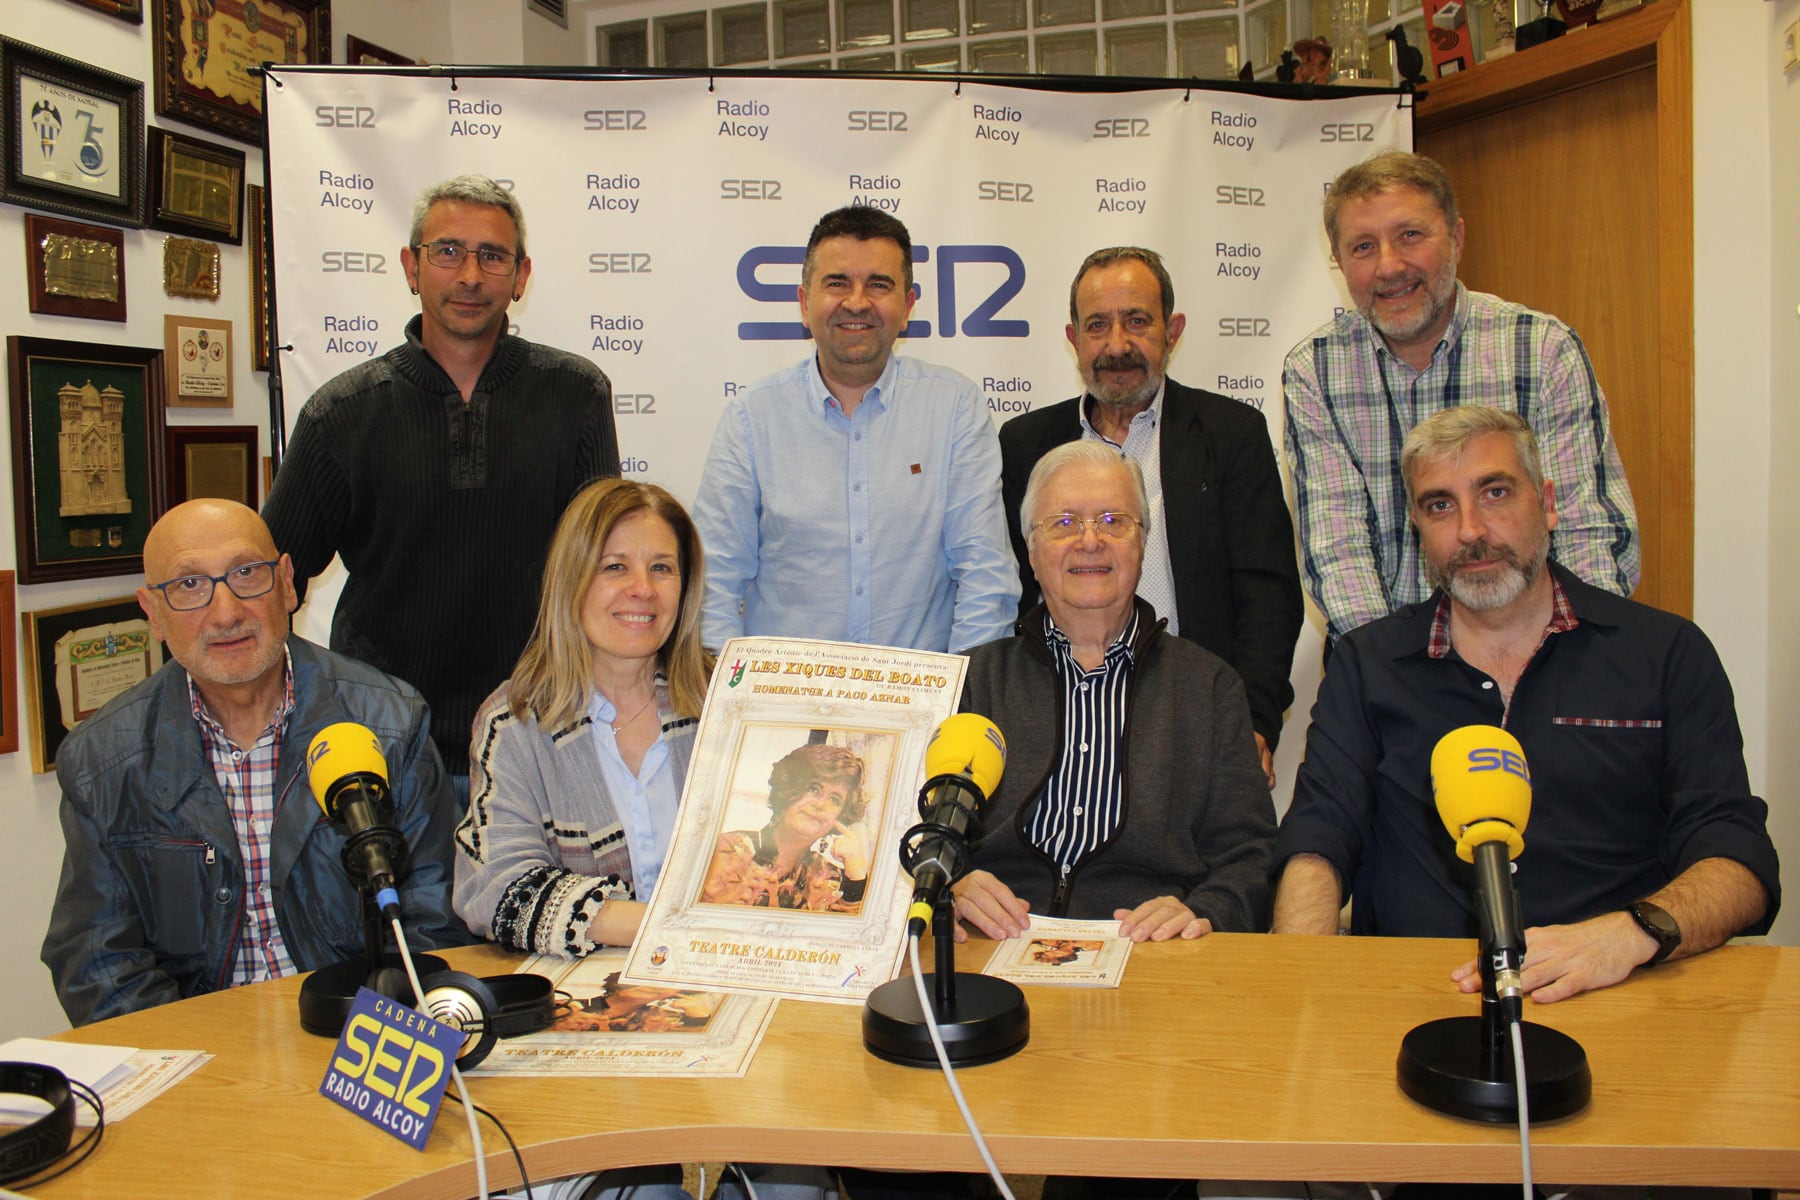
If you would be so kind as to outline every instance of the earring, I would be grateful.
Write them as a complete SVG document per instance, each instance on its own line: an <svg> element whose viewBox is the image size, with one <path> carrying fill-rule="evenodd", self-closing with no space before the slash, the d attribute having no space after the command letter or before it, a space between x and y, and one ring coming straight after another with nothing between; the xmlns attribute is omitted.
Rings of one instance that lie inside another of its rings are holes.
<svg viewBox="0 0 1800 1200"><path fill-rule="evenodd" d="M518 293L514 293L512 297L513 302L518 302L522 299L522 295Z"/></svg>
<svg viewBox="0 0 1800 1200"><path fill-rule="evenodd" d="M419 295L419 291L416 286L412 286L410 289L412 295L416 296Z"/></svg>

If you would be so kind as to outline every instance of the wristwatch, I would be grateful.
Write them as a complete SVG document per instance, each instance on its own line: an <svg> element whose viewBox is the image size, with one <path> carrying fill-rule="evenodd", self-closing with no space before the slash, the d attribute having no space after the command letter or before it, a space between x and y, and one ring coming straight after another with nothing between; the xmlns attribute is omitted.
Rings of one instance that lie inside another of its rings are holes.
<svg viewBox="0 0 1800 1200"><path fill-rule="evenodd" d="M1669 913L1659 906L1648 901L1640 901L1629 906L1623 910L1631 916L1641 929L1656 941L1657 948L1652 956L1644 965L1654 965L1663 961L1681 944L1682 936L1679 925Z"/></svg>

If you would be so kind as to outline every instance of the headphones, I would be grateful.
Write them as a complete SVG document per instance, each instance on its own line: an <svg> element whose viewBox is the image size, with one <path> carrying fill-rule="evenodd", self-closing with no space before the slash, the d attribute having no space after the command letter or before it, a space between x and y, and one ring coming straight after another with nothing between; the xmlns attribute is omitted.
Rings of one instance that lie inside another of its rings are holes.
<svg viewBox="0 0 1800 1200"><path fill-rule="evenodd" d="M415 1007L433 1019L466 1035L455 1062L460 1069L474 1069L490 1054L498 1038L527 1035L545 1028L557 1018L558 999L550 978L536 974L511 974L480 978L461 972L447 969L422 978L424 997ZM412 989L399 968L382 968L369 980L368 987L409 1005L413 1003Z"/></svg>
<svg viewBox="0 0 1800 1200"><path fill-rule="evenodd" d="M90 1153L104 1123L98 1095L52 1066L22 1062L0 1062L0 1092L35 1097L51 1105L51 1111L16 1131L0 1135L0 1185L15 1183L52 1165L68 1153L76 1122L75 1105L77 1097L94 1108L99 1119L94 1130L82 1142Z"/></svg>

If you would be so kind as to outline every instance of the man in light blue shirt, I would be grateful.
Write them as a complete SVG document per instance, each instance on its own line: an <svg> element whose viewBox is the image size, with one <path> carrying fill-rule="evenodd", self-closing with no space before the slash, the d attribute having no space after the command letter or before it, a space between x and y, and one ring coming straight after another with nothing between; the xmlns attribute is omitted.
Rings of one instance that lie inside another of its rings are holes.
<svg viewBox="0 0 1800 1200"><path fill-rule="evenodd" d="M963 650L1010 634L1020 588L1005 525L997 435L976 385L956 372L891 354L913 306L911 237L897 218L855 205L825 214L810 235L797 299L817 352L732 399L718 424L693 513L708 558L703 641L713 649L741 634L826 638L938 651Z"/></svg>

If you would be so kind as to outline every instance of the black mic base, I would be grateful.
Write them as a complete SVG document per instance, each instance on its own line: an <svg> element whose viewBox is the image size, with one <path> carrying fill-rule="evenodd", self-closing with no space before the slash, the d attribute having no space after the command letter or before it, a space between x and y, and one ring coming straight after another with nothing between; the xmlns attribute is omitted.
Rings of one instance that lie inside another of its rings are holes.
<svg viewBox="0 0 1800 1200"><path fill-rule="evenodd" d="M1029 1009L1022 989L1009 981L978 974L958 972L954 975L954 996L945 1012L934 1014L934 1021L951 1064L965 1066L999 1061L1023 1049L1029 1038ZM873 989L865 1004L862 1021L864 1046L879 1058L901 1065L932 1068L939 1065L912 976L903 976ZM935 974L925 974L922 981L928 996L935 995Z"/></svg>
<svg viewBox="0 0 1800 1200"><path fill-rule="evenodd" d="M1514 1123L1518 1115L1514 1066L1508 1033L1506 1055L1489 1060L1484 1051L1484 1021L1475 1015L1435 1020L1415 1027L1403 1039L1397 1066L1399 1086L1407 1096L1431 1109L1449 1115L1493 1123ZM1590 1103L1593 1082L1584 1050L1577 1041L1555 1029L1521 1022L1526 1072L1526 1095L1533 1124L1574 1114Z"/></svg>
<svg viewBox="0 0 1800 1200"><path fill-rule="evenodd" d="M358 988L368 986L387 993L370 982L370 960L365 954L315 970L302 981L299 997L300 1024L307 1033L336 1039L353 1009ZM422 980L450 969L446 961L434 955L420 954L413 957L414 964ZM398 973L406 995L410 996L411 987L404 974L404 963L397 951L389 951L384 957L381 972L392 970Z"/></svg>

